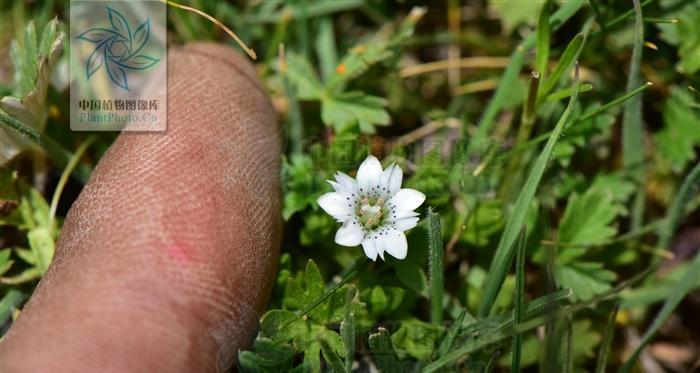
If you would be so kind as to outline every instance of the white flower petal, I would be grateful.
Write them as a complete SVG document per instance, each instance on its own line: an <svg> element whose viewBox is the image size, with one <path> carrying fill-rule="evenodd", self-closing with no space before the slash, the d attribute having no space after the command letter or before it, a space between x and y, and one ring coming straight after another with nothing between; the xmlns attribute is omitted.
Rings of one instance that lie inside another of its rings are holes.
<svg viewBox="0 0 700 373"><path fill-rule="evenodd" d="M392 223L398 230L403 231L413 228L418 224L419 218L417 217L406 217L399 219L392 222Z"/></svg>
<svg viewBox="0 0 700 373"><path fill-rule="evenodd" d="M317 199L317 202L322 209L337 220L343 221L354 215L354 207L356 202L350 196L343 193L334 192L330 192L323 195Z"/></svg>
<svg viewBox="0 0 700 373"><path fill-rule="evenodd" d="M359 189L356 180L346 174L341 172L337 172L335 176L335 178L338 184L339 184L352 193L353 193L357 194Z"/></svg>
<svg viewBox="0 0 700 373"><path fill-rule="evenodd" d="M366 237L362 242L362 244L363 250L366 256L373 261L376 261L377 255L378 254L374 240L369 237Z"/></svg>
<svg viewBox="0 0 700 373"><path fill-rule="evenodd" d="M407 254L407 248L408 246L406 237L404 233L395 228L391 227L384 229L378 240L382 242L383 249L392 256L398 259L405 259Z"/></svg>
<svg viewBox="0 0 700 373"><path fill-rule="evenodd" d="M397 210L413 210L420 206L425 200L426 196L422 193L414 189L405 188L400 190L391 198L391 204L397 208Z"/></svg>
<svg viewBox="0 0 700 373"><path fill-rule="evenodd" d="M419 213L409 210L403 210L391 204L387 206L388 208L387 222L394 222L405 218L418 217Z"/></svg>
<svg viewBox="0 0 700 373"><path fill-rule="evenodd" d="M331 180L327 180L328 183L332 186L335 191L339 193L346 194L347 196L345 197L351 197L352 201L353 200L357 199L352 195L354 194L352 190L348 189L344 186L336 182Z"/></svg>
<svg viewBox="0 0 700 373"><path fill-rule="evenodd" d="M383 192L385 192L384 196L392 196L400 190L402 181L403 174L401 168L397 166L392 164L382 173L382 177L381 184Z"/></svg>
<svg viewBox="0 0 700 373"><path fill-rule="evenodd" d="M360 189L360 194L364 195L368 195L373 192L376 192L378 186L381 180L382 170L381 164L377 158L371 155L369 155L361 164L357 172L357 182Z"/></svg>
<svg viewBox="0 0 700 373"><path fill-rule="evenodd" d="M360 245L365 238L365 230L362 226L357 217L353 217L353 218L346 220L336 233L335 242L340 245L350 247Z"/></svg>

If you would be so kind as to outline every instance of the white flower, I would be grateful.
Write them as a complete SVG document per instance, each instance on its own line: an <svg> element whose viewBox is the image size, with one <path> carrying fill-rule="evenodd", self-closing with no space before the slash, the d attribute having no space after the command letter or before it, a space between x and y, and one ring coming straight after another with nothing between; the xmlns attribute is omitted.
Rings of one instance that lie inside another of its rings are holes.
<svg viewBox="0 0 700 373"><path fill-rule="evenodd" d="M357 180L341 172L336 173L335 181L327 180L336 191L322 195L317 201L321 208L342 224L335 236L335 243L344 246L353 246L362 245L365 255L374 261L379 255L383 260L385 252L398 259L404 259L407 254L407 239L403 232L416 226L420 215L413 211L425 201L425 194L413 189L401 188L403 174L401 169L393 164L384 170L376 157L370 155L363 161L357 172Z"/></svg>

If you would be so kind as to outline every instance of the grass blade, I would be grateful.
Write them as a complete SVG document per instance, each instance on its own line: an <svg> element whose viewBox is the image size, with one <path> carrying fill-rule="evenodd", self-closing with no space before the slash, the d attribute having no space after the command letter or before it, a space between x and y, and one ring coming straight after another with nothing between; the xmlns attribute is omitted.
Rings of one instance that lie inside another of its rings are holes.
<svg viewBox="0 0 700 373"><path fill-rule="evenodd" d="M486 277L483 297L478 308L478 317L484 317L488 315L504 280L513 257L515 241L524 224L527 212L534 197L541 179L558 140L569 120L578 97L578 76L574 84L574 90L567 107L553 130L547 143L538 158L523 188L516 201L514 210L507 221L504 232L499 242L493 261Z"/></svg>
<svg viewBox="0 0 700 373"><path fill-rule="evenodd" d="M565 50L550 76L544 79L538 94L538 102L542 102L559 81L565 71L569 71L570 68L579 54L583 47L585 38L583 33L578 33L567 46Z"/></svg>
<svg viewBox="0 0 700 373"><path fill-rule="evenodd" d="M518 78L519 73L522 68L526 52L534 46L536 42L536 35L532 34L525 39L515 50L509 58L510 61L500 80L495 92L479 122L475 142L482 140L486 137L496 117L505 103L514 81ZM551 31L554 31L570 18L583 6L584 2L565 2L550 18Z"/></svg>
<svg viewBox="0 0 700 373"><path fill-rule="evenodd" d="M584 126L575 126L578 124L586 121L597 116L618 105L628 100L653 85L651 82L647 82L631 92L625 94L599 107L582 117L576 119L570 127L572 127L570 133L572 135L578 135L585 132L589 129ZM523 144L518 146L505 155L507 156L511 152L519 152L529 148L547 140L553 131L551 131L544 133ZM583 87L586 83L582 83L579 91L583 93ZM554 92L550 97L555 94Z"/></svg>
<svg viewBox="0 0 700 373"><path fill-rule="evenodd" d="M525 290L525 253L526 231L523 227L519 240L516 257L516 286L514 299L513 324L517 327L521 322L523 318ZM516 333L513 338L512 357L511 372L520 372L522 348L522 333Z"/></svg>
<svg viewBox="0 0 700 373"><path fill-rule="evenodd" d="M468 313L467 309L465 307L461 312L458 318L455 320L453 325L448 329L447 333L441 343L438 350L438 355L443 356L450 350L453 344L458 333L462 327L462 325Z"/></svg>
<svg viewBox="0 0 700 373"><path fill-rule="evenodd" d="M608 357L614 336L615 326L615 322L617 314L619 310L619 302L615 304L615 305L608 319L608 321L600 348L598 356L595 373L605 373L605 369L607 364Z"/></svg>
<svg viewBox="0 0 700 373"><path fill-rule="evenodd" d="M642 337L640 343L635 349L633 353L620 370L621 373L627 373L631 371L635 363L641 352L675 309L681 301L693 287L695 280L700 272L700 251L688 267L680 281L678 282L677 286L673 288L666 301L652 323Z"/></svg>
<svg viewBox="0 0 700 373"><path fill-rule="evenodd" d="M433 324L442 325L443 315L444 281L443 274L443 250L440 219L439 214L435 213L431 206L428 210L428 225L429 247L429 277L431 292L430 291L431 309L431 317Z"/></svg>
<svg viewBox="0 0 700 373"><path fill-rule="evenodd" d="M547 0L543 5L540 12L538 21L537 32L536 55L536 69L542 78L545 78L549 58L550 46L550 41L551 27L549 22L552 6L552 0Z"/></svg>
<svg viewBox="0 0 700 373"><path fill-rule="evenodd" d="M644 159L644 149L642 113L642 95L636 95L625 103L622 124L622 155L623 167L628 168L643 165ZM635 17L634 36L634 42L626 91L631 92L639 85L642 54L644 41L644 29L642 11L639 0L633 0ZM639 187L635 197L631 211L631 229L633 230L641 226L644 212L645 188ZM644 167L639 167L634 174L636 180L641 187L645 172Z"/></svg>

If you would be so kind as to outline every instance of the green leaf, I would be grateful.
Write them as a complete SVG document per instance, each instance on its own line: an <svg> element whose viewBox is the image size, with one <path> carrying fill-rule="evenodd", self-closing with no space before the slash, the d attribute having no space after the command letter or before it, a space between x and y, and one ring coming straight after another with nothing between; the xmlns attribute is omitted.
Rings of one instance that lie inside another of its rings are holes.
<svg viewBox="0 0 700 373"><path fill-rule="evenodd" d="M467 224L461 236L462 240L472 245L481 247L487 245L491 236L498 232L502 231L505 221L503 214L502 206L500 202L495 200L490 200L479 204L474 211Z"/></svg>
<svg viewBox="0 0 700 373"><path fill-rule="evenodd" d="M536 61L535 66L540 75L540 79L544 79L547 74L547 66L549 58L550 44L550 38L551 30L549 20L552 8L552 0L547 0L542 6L539 14L537 30L536 57Z"/></svg>
<svg viewBox="0 0 700 373"><path fill-rule="evenodd" d="M537 16L545 0L535 0L515 2L499 0L489 0L488 3L489 9L496 12L499 16L503 27L508 34L518 26L524 23L531 24L533 19L537 19Z"/></svg>
<svg viewBox="0 0 700 373"><path fill-rule="evenodd" d="M45 273L49 266L53 258L55 250L55 242L48 229L41 227L28 231L27 238L30 247L36 259L36 265L41 274Z"/></svg>
<svg viewBox="0 0 700 373"><path fill-rule="evenodd" d="M617 228L612 225L621 210L614 203L614 194L608 189L599 189L592 186L581 195L574 193L570 195L567 205L560 223L558 237L559 241L565 244L578 245L592 245L599 244L615 236Z"/></svg>
<svg viewBox="0 0 700 373"><path fill-rule="evenodd" d="M12 41L10 48L11 57L15 69L14 82L15 90L12 96L5 96L0 101L0 108L13 118L28 126L39 133L43 132L47 117L46 96L53 68L62 50L64 36L63 32L57 32L58 20L55 18L45 26L39 45L33 21L29 22L24 31L23 45L19 45L16 40ZM0 127L0 167L21 152L30 148L33 144L25 138L19 136L16 132ZM1 124L6 124L4 120Z"/></svg>
<svg viewBox="0 0 700 373"><path fill-rule="evenodd" d="M570 288L573 292L572 300L588 300L592 298L596 295L604 293L611 288L611 284L617 277L615 273L603 268L603 264L594 262L573 261L566 263L556 263L553 270L554 278L561 288Z"/></svg>
<svg viewBox="0 0 700 373"><path fill-rule="evenodd" d="M691 94L686 90L676 86L671 89L671 96L664 102L663 111L663 127L659 132L655 134L654 139L657 145L658 154L661 158L669 161L675 171L679 172L683 170L689 162L699 157L694 148L700 144L700 115L696 114L690 105L693 101Z"/></svg>
<svg viewBox="0 0 700 373"><path fill-rule="evenodd" d="M552 72L552 74L545 79L542 84L538 93L538 101L542 101L557 84L564 73L564 72L569 71L571 67L582 50L585 38L584 33L578 33L567 46L560 59Z"/></svg>
<svg viewBox="0 0 700 373"><path fill-rule="evenodd" d="M325 289L325 285L318 268L312 260L308 260L304 274L300 278L288 280L284 300L284 305L294 309L303 310L312 304L324 294Z"/></svg>
<svg viewBox="0 0 700 373"><path fill-rule="evenodd" d="M441 327L433 324L424 322L417 319L411 319L402 322L400 327L391 337L392 343L399 353L404 353L419 360L426 360L435 352L436 341L440 336L442 331Z"/></svg>
<svg viewBox="0 0 700 373"><path fill-rule="evenodd" d="M292 366L296 351L292 346L284 343L274 343L271 339L259 337L255 341L252 351L241 351L238 355L238 360L240 368L242 372L263 372L268 373L284 371L288 371Z"/></svg>
<svg viewBox="0 0 700 373"><path fill-rule="evenodd" d="M413 34L416 24L422 17L426 9L417 7L412 9L408 16L401 23L396 30L392 30L392 26L387 27L376 34L368 40L362 42L351 48L347 54L342 58L334 74L330 75L326 82L326 86L329 93L334 96L343 91L346 85L349 81L358 77L376 64L389 60L397 51L405 40Z"/></svg>
<svg viewBox="0 0 700 373"><path fill-rule="evenodd" d="M386 103L384 99L374 96L367 95L361 92L357 91L340 94L334 97L329 97L322 100L321 116L323 121L326 125L333 126L336 131L342 131L348 126L354 123L358 124L361 131L370 134L375 132L375 126L387 126L390 122L390 117L388 113L385 109Z"/></svg>
<svg viewBox="0 0 700 373"><path fill-rule="evenodd" d="M27 282L35 280L41 277L42 273L37 267L31 267L18 274L14 276L8 277L0 277L0 283L4 284L13 285L21 284Z"/></svg>
<svg viewBox="0 0 700 373"><path fill-rule="evenodd" d="M10 269L14 262L15 261L11 260L10 261L11 251L9 248L5 248L7 249L0 250L0 276L7 272Z"/></svg>
<svg viewBox="0 0 700 373"><path fill-rule="evenodd" d="M418 264L408 261L403 261L396 264L396 274L400 281L409 288L426 298L428 294L427 277Z"/></svg>
<svg viewBox="0 0 700 373"><path fill-rule="evenodd" d="M26 297L23 293L18 290L14 289L9 289L0 301L0 325L4 325L7 320L11 315L13 309L17 309L21 303Z"/></svg>
<svg viewBox="0 0 700 373"><path fill-rule="evenodd" d="M283 205L283 218L288 221L294 213L304 210L305 208L314 204L316 199L321 194L322 190L316 178L317 173L312 160L308 155L302 154L294 154L289 158L283 158L282 169L284 194Z"/></svg>
<svg viewBox="0 0 700 373"><path fill-rule="evenodd" d="M693 2L687 2L688 5L677 8L678 2L659 2L663 8L676 8L676 11L670 12L665 9L663 10L666 17L674 18L679 22L673 23L656 24L656 26L661 30L660 37L668 43L679 47L678 52L680 59L677 65L677 69L684 74L693 74L700 70L700 5Z"/></svg>
<svg viewBox="0 0 700 373"><path fill-rule="evenodd" d="M286 54L286 75L294 87L297 98L303 100L319 100L324 94L324 88L316 72L310 62L303 56L294 52Z"/></svg>

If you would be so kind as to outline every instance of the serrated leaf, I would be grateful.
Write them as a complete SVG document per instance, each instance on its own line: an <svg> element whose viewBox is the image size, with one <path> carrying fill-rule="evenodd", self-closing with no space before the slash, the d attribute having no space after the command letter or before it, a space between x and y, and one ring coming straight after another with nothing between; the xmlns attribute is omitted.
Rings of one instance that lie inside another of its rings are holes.
<svg viewBox="0 0 700 373"><path fill-rule="evenodd" d="M316 72L310 62L304 57L296 53L288 53L286 56L286 75L294 87L297 98L303 100L318 100L324 95L324 88Z"/></svg>
<svg viewBox="0 0 700 373"><path fill-rule="evenodd" d="M694 149L698 145L700 145L700 117L695 113L690 105L693 100L692 96L686 91L678 87L674 87L671 91L671 96L665 101L663 109L663 119L664 127L654 137L656 142L659 156L671 162L673 168L677 171L683 170L687 164L698 156Z"/></svg>
<svg viewBox="0 0 700 373"><path fill-rule="evenodd" d="M292 366L296 351L292 346L284 343L275 343L271 340L267 338L262 338L258 337L255 341L252 351L241 351L238 356L238 361L242 372L261 372L270 373L275 372L288 371Z"/></svg>
<svg viewBox="0 0 700 373"><path fill-rule="evenodd" d="M386 101L379 97L367 95L359 91L340 94L338 96L325 98L322 102L321 115L323 121L326 125L333 126L336 131L342 131L348 126L354 123L358 124L361 132L370 134L375 132L375 126L387 126L390 122L390 117L388 113L385 109Z"/></svg>
<svg viewBox="0 0 700 373"><path fill-rule="evenodd" d="M566 209L560 223L558 237L559 241L566 244L579 245L592 245L599 244L615 236L617 229L612 224L620 211L614 203L614 194L609 190L592 187L587 190L581 195L574 193L569 197Z"/></svg>
<svg viewBox="0 0 700 373"><path fill-rule="evenodd" d="M567 263L557 263L554 267L554 276L558 284L562 288L570 288L573 292L572 299L577 300L587 300L592 298L596 295L600 294L611 288L611 282L617 278L616 274L608 270L604 269L602 263L574 261Z"/></svg>
<svg viewBox="0 0 700 373"><path fill-rule="evenodd" d="M25 45L19 46L16 40L11 41L10 52L15 71L14 81L16 89L13 93L14 96L4 96L0 102L0 108L11 116L35 130L42 132L46 122L47 114L46 95L53 68L62 50L64 32L56 32L58 20L53 18L45 27L41 42L38 47L34 27L31 21L25 29ZM11 130L0 128L0 167L21 152L32 147L33 143Z"/></svg>

